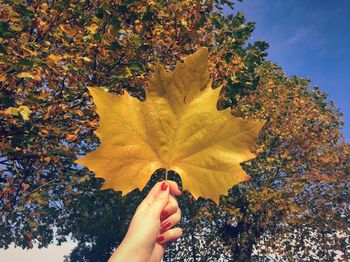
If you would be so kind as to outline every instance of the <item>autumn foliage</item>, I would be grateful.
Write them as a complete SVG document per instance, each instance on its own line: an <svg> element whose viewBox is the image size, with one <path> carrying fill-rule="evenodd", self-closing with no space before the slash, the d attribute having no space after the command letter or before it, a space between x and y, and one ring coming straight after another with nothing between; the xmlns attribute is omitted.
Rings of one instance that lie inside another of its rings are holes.
<svg viewBox="0 0 350 262"><path fill-rule="evenodd" d="M101 88L115 95L127 96L126 92L142 101L146 99L144 90L156 64L161 63L168 70L174 69L176 63L203 46L209 48L209 69L214 87L224 86L218 102L221 109L230 107L233 115L253 120L268 119L259 139L253 150L258 157L241 165L252 179L231 189L228 196L222 197L220 207L215 206L211 201L197 200L187 193L179 200L184 214L183 225L186 236L170 247L165 259L171 261L180 261L185 256L194 261L224 258L237 261L260 260L268 253L279 253L284 259L333 261L335 251L341 252L341 260L349 260L349 145L343 141L341 131L341 114L321 90L309 87L309 81L298 77L287 78L280 68L265 60L268 45L262 41L246 44L255 24L246 22L243 14L224 15L221 8L226 4L233 6L230 1L41 1L5 1L0 4L0 129L1 133L0 142L0 247L5 248L12 243L28 249L35 243L46 247L54 238L63 243L69 234L80 243L71 255L71 261L104 261L122 238L133 211L152 183L163 176L162 169L156 172L143 192L134 191L123 198L119 192L98 190L104 180L94 178L94 174L75 164L75 160L97 148L100 142L94 131L98 128L99 120L87 87ZM180 179L173 172L170 177Z"/></svg>

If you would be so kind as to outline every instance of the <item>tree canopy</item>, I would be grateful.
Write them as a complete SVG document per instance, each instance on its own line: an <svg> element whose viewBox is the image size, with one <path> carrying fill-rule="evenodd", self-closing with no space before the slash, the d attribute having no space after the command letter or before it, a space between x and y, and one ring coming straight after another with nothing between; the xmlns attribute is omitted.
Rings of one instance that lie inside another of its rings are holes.
<svg viewBox="0 0 350 262"><path fill-rule="evenodd" d="M95 149L101 141L92 133L98 126L99 120L87 87L100 87L118 96L128 92L143 102L146 98L144 89L156 63L160 63L169 69L202 46L209 47L209 67L214 88L224 85L217 107L221 109L230 107L233 115L251 119L266 119L267 122L253 151L258 158L241 164L252 179L232 188L227 197L222 197L219 207L203 199L196 200L187 192L179 199L184 216L182 222L185 233L182 239L170 246L165 261L182 261L185 256L191 261L206 261L219 258L238 261L263 260L268 254L275 253L288 260L317 261L321 258L333 262L336 252L340 252L343 262L349 259L349 191L350 146L343 141L341 130L341 113L320 89L310 87L310 80L297 77L286 77L282 69L266 60L268 44L264 41L248 42L255 24L246 21L244 14L224 15L223 6L235 7L230 0L186 1L119 0L115 1L10 1L4 0L0 9L0 128L1 132L0 145L0 248L6 248L12 243L25 248L31 248L35 242L42 248L56 239L60 244L70 236L79 242L67 261L105 261L123 237L135 209L152 184L164 177L164 170L157 170L142 192L135 190L123 198L119 192L99 190L104 180L94 178L94 174L74 163L76 159ZM170 176L181 184L179 177L173 171Z"/></svg>

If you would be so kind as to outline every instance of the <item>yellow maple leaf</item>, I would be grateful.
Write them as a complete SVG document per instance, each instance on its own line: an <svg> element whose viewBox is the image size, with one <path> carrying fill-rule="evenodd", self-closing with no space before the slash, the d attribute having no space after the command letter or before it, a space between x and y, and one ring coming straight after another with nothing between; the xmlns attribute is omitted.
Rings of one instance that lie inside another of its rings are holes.
<svg viewBox="0 0 350 262"><path fill-rule="evenodd" d="M190 191L195 198L201 197L209 198L218 203L220 195L226 195L229 188L249 178L239 163L256 157L249 151L264 123L263 121L246 120L232 116L230 110L218 111L216 105L220 92L220 88L212 90L208 70L208 52L206 48L201 48L194 54L187 57L184 63L177 63L176 68L173 72L167 72L157 65L154 76L150 79L145 102L141 102L129 95L117 96L96 88L89 88L100 117L99 127L96 132L101 141L101 147L76 161L81 164L96 172L96 176L104 178L105 182L102 189L112 188L125 194L136 188L142 189L156 169L164 168L178 172L181 177L184 189Z"/></svg>

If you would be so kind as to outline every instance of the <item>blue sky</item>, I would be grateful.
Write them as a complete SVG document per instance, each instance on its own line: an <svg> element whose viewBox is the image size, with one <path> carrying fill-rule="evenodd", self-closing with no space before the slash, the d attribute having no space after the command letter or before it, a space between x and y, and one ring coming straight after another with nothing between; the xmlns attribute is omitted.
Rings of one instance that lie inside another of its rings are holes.
<svg viewBox="0 0 350 262"><path fill-rule="evenodd" d="M350 0L245 0L241 3L236 3L234 13L239 10L244 12L248 21L256 22L256 28L251 40L265 40L270 44L269 59L282 67L288 76L294 75L311 78L312 85L317 85L329 94L329 99L334 101L344 114L343 118L344 124L343 133L347 140L350 141L350 22Z"/></svg>

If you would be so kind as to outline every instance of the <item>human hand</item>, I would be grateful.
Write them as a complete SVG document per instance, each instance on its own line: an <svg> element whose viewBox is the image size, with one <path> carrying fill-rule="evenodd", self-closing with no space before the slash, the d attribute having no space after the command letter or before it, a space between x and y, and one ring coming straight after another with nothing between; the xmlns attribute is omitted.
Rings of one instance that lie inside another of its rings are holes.
<svg viewBox="0 0 350 262"><path fill-rule="evenodd" d="M121 261L140 262L144 261L151 262L160 262L165 252L166 247L169 242L178 239L182 234L181 228L172 228L181 220L181 212L175 197L182 194L176 182L167 180L166 182L159 182L153 187L145 198L138 207L133 217L126 235L122 242L109 260L109 262L117 262Z"/></svg>

